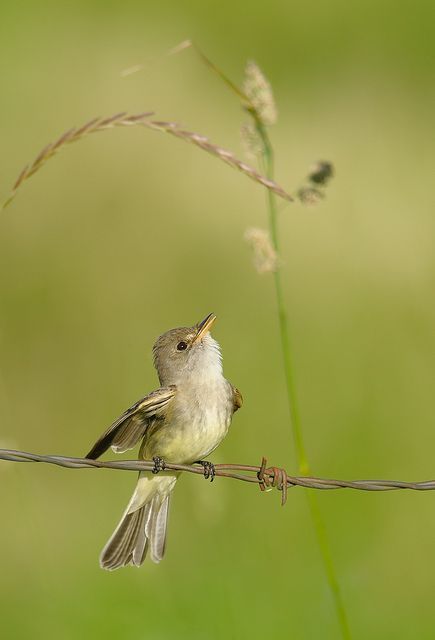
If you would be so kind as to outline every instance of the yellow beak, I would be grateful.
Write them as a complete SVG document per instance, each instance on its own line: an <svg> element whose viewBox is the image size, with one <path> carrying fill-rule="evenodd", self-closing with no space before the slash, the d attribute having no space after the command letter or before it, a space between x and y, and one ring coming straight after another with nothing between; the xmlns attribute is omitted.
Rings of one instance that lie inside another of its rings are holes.
<svg viewBox="0 0 435 640"><path fill-rule="evenodd" d="M197 325L197 333L195 337L191 343L195 343L201 340L210 330L216 319L216 315L212 313L207 315L205 319Z"/></svg>

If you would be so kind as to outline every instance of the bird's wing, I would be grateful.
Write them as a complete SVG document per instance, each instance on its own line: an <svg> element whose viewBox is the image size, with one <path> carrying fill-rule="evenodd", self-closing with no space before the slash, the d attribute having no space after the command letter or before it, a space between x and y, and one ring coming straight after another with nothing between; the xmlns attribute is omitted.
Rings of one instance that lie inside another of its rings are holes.
<svg viewBox="0 0 435 640"><path fill-rule="evenodd" d="M232 388L233 390L233 408L234 412L241 408L243 404L243 398L241 393L237 388L233 386Z"/></svg>
<svg viewBox="0 0 435 640"><path fill-rule="evenodd" d="M85 458L96 459L101 456L110 446L115 453L122 453L134 447L144 435L147 428L153 419L163 416L169 404L175 396L176 390L176 385L171 385L159 389L152 392L137 402L123 413L107 430L98 440Z"/></svg>

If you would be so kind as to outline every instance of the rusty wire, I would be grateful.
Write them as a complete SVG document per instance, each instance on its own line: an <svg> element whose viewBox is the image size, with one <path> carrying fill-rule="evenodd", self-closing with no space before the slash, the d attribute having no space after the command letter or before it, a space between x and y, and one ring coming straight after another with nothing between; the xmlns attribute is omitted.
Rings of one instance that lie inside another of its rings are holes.
<svg viewBox="0 0 435 640"><path fill-rule="evenodd" d="M236 464L214 464L214 477L226 477L257 484L262 491L276 488L282 492L281 502L283 506L286 502L288 488L296 486L312 489L335 489L346 488L367 491L387 491L405 489L423 491L435 489L435 480L416 482L410 482L387 480L359 480L351 481L320 478L309 476L289 476L285 469L272 466L268 468L266 458L263 458L260 466L256 466ZM154 461L127 460L109 461L104 461L73 457L35 454L16 450L0 449L0 460L12 462L41 462L74 469L85 468L99 468L138 471L148 471L152 472L155 466ZM166 470L183 471L200 475L204 475L204 468L199 464L187 465L172 463L166 463Z"/></svg>

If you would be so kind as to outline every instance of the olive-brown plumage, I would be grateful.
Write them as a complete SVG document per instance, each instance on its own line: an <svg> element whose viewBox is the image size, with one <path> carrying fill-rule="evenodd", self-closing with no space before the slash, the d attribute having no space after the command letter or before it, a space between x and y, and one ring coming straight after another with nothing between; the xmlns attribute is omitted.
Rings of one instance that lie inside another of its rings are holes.
<svg viewBox="0 0 435 640"><path fill-rule="evenodd" d="M96 459L110 447L117 453L127 451L141 441L140 458L149 460L158 456L166 461L188 464L204 459L218 446L227 433L234 412L242 406L242 395L223 377L220 347L208 332L217 317L210 313L200 324L170 330L158 338L153 348L154 360L161 386L137 402L120 416L97 441L86 457ZM102 568L111 570L130 564L141 566L149 548L152 561L159 562L164 555L169 498L179 474L173 471L164 471L154 476L141 472L135 491L119 524L103 550L99 560Z"/></svg>

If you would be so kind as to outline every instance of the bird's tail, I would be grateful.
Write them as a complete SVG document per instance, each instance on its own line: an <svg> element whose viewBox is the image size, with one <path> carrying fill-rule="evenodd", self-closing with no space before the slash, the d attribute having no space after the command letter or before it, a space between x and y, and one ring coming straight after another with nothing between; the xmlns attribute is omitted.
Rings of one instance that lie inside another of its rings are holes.
<svg viewBox="0 0 435 640"><path fill-rule="evenodd" d="M151 560L157 563L163 558L165 547L167 520L170 495L175 485L178 476L163 473L151 478L141 473L136 488L128 506L115 530L103 550L100 557L100 566L105 569L112 570L131 564L137 566L142 564L149 549Z"/></svg>

